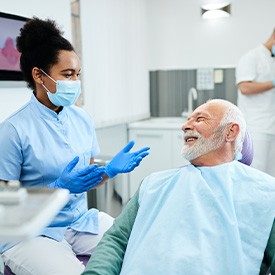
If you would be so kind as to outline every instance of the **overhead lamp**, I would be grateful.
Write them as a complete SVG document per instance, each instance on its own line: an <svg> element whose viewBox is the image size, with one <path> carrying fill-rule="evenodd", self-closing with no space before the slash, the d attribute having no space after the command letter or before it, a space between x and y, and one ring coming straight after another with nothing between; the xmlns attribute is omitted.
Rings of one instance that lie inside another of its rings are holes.
<svg viewBox="0 0 275 275"><path fill-rule="evenodd" d="M220 18L229 17L231 13L231 1L225 0L201 0L201 12L202 18L207 19Z"/></svg>

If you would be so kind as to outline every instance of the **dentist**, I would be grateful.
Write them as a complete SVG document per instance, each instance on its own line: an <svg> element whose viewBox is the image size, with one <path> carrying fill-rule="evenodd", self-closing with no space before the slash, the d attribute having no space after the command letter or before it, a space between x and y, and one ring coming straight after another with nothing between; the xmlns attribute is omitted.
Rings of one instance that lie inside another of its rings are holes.
<svg viewBox="0 0 275 275"><path fill-rule="evenodd" d="M94 164L94 157L100 152L93 123L88 114L82 109L73 105L81 92L79 76L81 70L80 61L70 42L65 39L54 21L50 20L43 20L34 17L23 26L17 39L17 48L21 54L20 63L24 78L33 94L29 102L0 124L0 180L19 180L23 187L67 188L71 195L70 200L40 236L15 244L8 243L0 245L0 250L5 263L16 274L24 275L37 274L41 275L56 274L64 274L69 275L80 274L84 269L83 265L74 255L90 255L93 251L104 233L113 224L113 218L107 214L94 209L87 210L86 191L106 182L110 178L114 177L118 174L132 171L149 153L147 147L135 152L129 152L134 145L133 141L127 144L106 166L100 167Z"/></svg>

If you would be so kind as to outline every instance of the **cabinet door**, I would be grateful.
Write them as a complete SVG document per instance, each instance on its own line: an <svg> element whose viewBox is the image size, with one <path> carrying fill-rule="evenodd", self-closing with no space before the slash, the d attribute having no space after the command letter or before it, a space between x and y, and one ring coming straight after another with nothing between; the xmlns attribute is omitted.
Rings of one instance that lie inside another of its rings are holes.
<svg viewBox="0 0 275 275"><path fill-rule="evenodd" d="M140 149L141 147L148 146L151 148L150 153L141 163L136 169L129 174L129 189L130 197L132 197L138 188L141 182L145 177L154 172L171 168L171 138L170 131L164 130L157 130L133 129L129 129L129 140L133 140L136 142L135 149Z"/></svg>

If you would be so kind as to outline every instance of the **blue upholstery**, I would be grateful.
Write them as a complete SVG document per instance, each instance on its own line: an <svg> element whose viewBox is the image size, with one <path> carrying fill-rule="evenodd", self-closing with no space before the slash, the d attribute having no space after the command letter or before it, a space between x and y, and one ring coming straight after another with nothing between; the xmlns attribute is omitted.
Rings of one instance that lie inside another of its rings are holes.
<svg viewBox="0 0 275 275"><path fill-rule="evenodd" d="M242 152L242 159L239 161L249 166L252 162L254 153L253 148L253 144L252 139L247 130L246 132L243 144Z"/></svg>

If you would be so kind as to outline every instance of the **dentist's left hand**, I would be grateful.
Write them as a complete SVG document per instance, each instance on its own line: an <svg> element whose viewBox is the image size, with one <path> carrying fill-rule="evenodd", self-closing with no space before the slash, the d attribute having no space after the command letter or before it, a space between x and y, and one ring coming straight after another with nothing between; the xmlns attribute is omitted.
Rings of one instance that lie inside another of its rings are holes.
<svg viewBox="0 0 275 275"><path fill-rule="evenodd" d="M105 168L103 167L98 168L98 165L95 164L79 170L73 170L79 160L79 157L75 157L64 169L61 175L57 180L53 182L48 185L49 188L61 188L68 189L72 193L80 193L85 192L99 184L103 179L103 175L105 172Z"/></svg>
<svg viewBox="0 0 275 275"><path fill-rule="evenodd" d="M134 141L130 141L120 152L116 154L112 160L105 166L106 170L106 174L107 174L109 178L113 178L115 176L120 173L125 173L129 172L133 170L139 165L143 158L147 156L149 154L148 149L149 151L150 147L145 147L135 152L130 153L130 151L134 145L135 143Z"/></svg>

